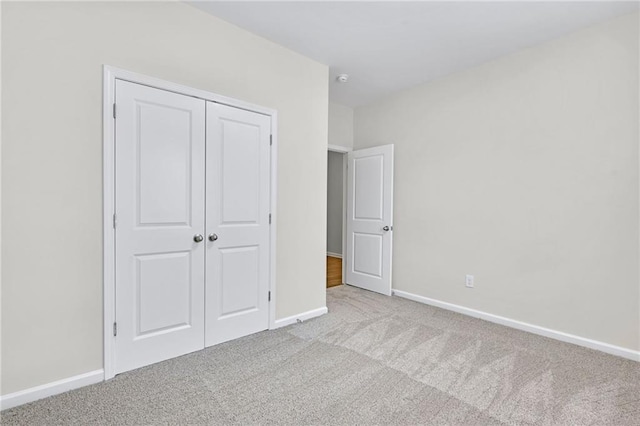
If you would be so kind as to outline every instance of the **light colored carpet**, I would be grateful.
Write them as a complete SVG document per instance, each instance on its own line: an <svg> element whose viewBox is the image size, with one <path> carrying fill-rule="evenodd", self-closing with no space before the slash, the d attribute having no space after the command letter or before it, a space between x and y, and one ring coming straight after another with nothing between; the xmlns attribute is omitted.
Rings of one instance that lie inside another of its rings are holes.
<svg viewBox="0 0 640 426"><path fill-rule="evenodd" d="M121 375L108 381L2 412L2 424L75 424L80 425L103 424L323 424L413 424L486 425L503 424L526 425L640 425L640 364L395 297L387 297L349 287L339 286L328 290L328 315L282 329L264 332Z"/></svg>

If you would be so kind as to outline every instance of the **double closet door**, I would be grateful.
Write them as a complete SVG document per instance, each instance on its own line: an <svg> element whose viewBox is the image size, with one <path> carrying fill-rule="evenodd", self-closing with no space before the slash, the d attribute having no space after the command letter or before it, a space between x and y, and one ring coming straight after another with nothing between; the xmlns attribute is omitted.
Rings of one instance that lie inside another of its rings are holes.
<svg viewBox="0 0 640 426"><path fill-rule="evenodd" d="M269 116L121 80L116 80L116 171L115 194L116 277L115 372L119 373L178 356L268 328L270 159L270 141L271 123Z"/></svg>

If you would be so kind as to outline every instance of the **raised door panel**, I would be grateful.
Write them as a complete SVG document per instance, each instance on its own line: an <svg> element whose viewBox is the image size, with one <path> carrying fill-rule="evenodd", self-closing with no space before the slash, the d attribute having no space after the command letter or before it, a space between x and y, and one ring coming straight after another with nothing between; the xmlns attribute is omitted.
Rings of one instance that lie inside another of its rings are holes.
<svg viewBox="0 0 640 426"><path fill-rule="evenodd" d="M261 172L260 127L252 123L247 123L221 118L220 123L222 128L221 147L221 201L220 205L221 211L220 225L249 224L257 224L260 220L260 186Z"/></svg>
<svg viewBox="0 0 640 426"><path fill-rule="evenodd" d="M353 265L353 272L370 276L376 278L382 278L383 258L383 236L353 232L353 239L354 254Z"/></svg>
<svg viewBox="0 0 640 426"><path fill-rule="evenodd" d="M184 252L141 255L136 256L136 282L134 312L134 317L136 332L133 339L147 338L158 333L165 333L190 326L193 321L190 296L194 284L191 278L193 274L191 268L192 260L190 251L182 251Z"/></svg>
<svg viewBox="0 0 640 426"><path fill-rule="evenodd" d="M365 220L383 220L383 187L382 183L383 175L383 155L376 155L368 157L354 159L353 163L354 171L354 183L355 187L354 196L354 206L353 215L354 219Z"/></svg>
<svg viewBox="0 0 640 426"><path fill-rule="evenodd" d="M192 150L191 127L192 114L190 110L170 106L138 101L136 105L137 135L137 176L138 226L154 226L191 225L191 195L192 185L191 174L192 170L191 157Z"/></svg>
<svg viewBox="0 0 640 426"><path fill-rule="evenodd" d="M219 288L220 320L235 315L241 315L255 311L259 308L260 286L260 279L259 275L260 269L260 254L258 246L226 248L220 250L220 284Z"/></svg>

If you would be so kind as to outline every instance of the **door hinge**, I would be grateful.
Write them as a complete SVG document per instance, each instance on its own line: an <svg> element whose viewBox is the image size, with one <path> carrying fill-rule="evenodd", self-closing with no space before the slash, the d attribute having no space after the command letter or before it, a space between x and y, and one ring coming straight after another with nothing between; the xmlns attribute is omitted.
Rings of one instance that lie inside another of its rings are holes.
<svg viewBox="0 0 640 426"><path fill-rule="evenodd" d="M116 215L114 212L113 217L113 227L115 230L117 221Z"/></svg>
<svg viewBox="0 0 640 426"><path fill-rule="evenodd" d="M273 138L271 134L270 136L270 146L272 146L273 142Z"/></svg>
<svg viewBox="0 0 640 426"><path fill-rule="evenodd" d="M116 105L114 102L113 107L113 117L115 120L116 116Z"/></svg>
<svg viewBox="0 0 640 426"><path fill-rule="evenodd" d="M269 291L268 294L268 301L271 301L271 291Z"/></svg>
<svg viewBox="0 0 640 426"><path fill-rule="evenodd" d="M269 224L273 223L272 222L272 216L270 212L269 217Z"/></svg>
<svg viewBox="0 0 640 426"><path fill-rule="evenodd" d="M113 324L113 335L114 337L117 336L117 324L115 321Z"/></svg>

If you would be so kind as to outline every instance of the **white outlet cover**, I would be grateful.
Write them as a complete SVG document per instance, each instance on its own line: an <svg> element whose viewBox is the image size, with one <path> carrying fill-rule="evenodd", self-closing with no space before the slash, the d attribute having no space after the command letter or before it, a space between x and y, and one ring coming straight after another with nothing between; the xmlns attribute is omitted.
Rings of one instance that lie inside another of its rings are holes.
<svg viewBox="0 0 640 426"><path fill-rule="evenodd" d="M472 275L466 275L465 279L465 283L466 287L473 288L474 286L474 276Z"/></svg>

